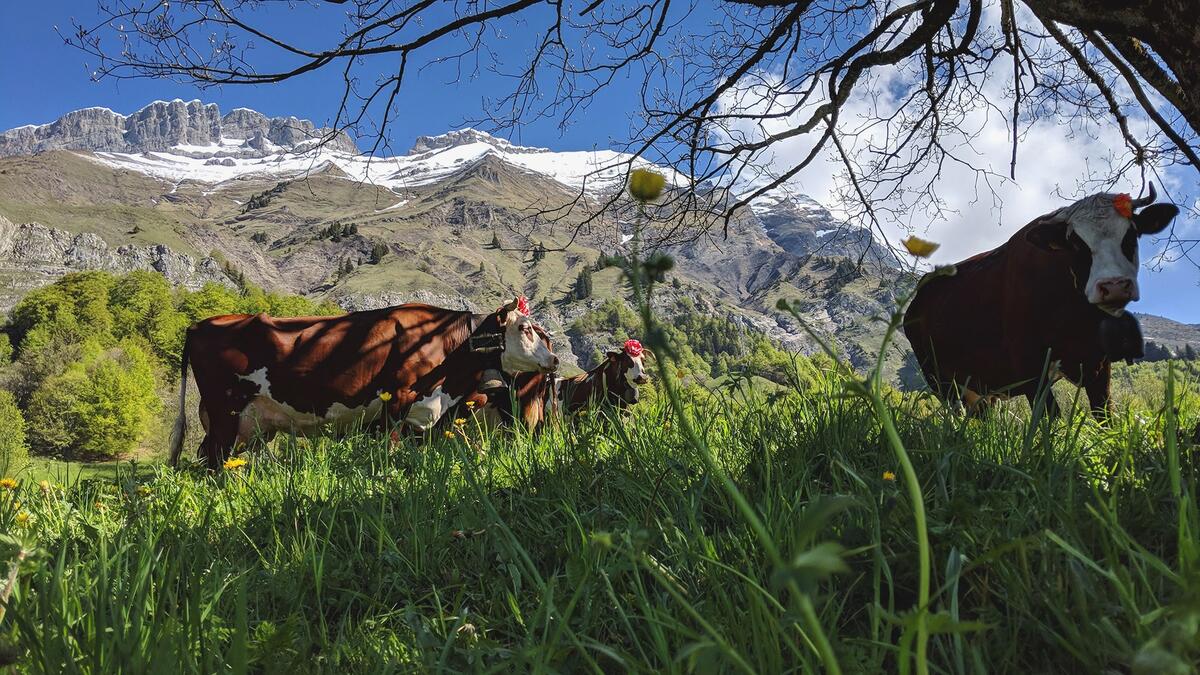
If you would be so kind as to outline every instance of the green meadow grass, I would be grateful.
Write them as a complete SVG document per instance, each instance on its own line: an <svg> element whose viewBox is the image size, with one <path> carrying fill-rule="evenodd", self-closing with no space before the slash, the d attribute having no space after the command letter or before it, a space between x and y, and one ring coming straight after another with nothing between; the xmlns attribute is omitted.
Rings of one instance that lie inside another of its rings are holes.
<svg viewBox="0 0 1200 675"><path fill-rule="evenodd" d="M871 408L828 374L808 389L769 393L731 389L687 392L686 426L662 397L651 396L628 415L594 414L537 435L485 431L468 424L453 438L400 440L365 433L344 438L286 439L244 455L247 465L211 476L198 468L114 467L108 476L38 484L32 475L0 498L5 561L22 556L0 628L3 656L21 672L787 672L820 672L832 664L843 672L875 672L1188 673L1200 659L1200 524L1195 499L1200 450L1176 438L1197 422L1196 381L1174 382L1176 407L1118 415L1102 426L1081 413L1036 427L1004 410L983 420L952 416L926 398L893 396L886 401L921 485L932 563L925 660L914 657L920 556L903 474Z"/></svg>

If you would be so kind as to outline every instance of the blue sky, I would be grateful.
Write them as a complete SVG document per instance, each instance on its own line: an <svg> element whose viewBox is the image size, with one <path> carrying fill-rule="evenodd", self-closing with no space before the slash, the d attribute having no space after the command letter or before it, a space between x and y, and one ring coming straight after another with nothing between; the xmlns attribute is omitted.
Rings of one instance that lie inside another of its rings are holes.
<svg viewBox="0 0 1200 675"><path fill-rule="evenodd" d="M0 10L0 129L53 121L67 111L100 105L127 114L156 99L200 99L218 104L223 111L245 106L270 115L291 115L327 123L335 112L341 90L340 72L329 70L267 87L230 87L201 90L191 85L165 80L90 81L86 55L63 44L53 26L70 33L72 17L86 21L95 16L95 0L4 2ZM512 82L483 70L474 78L460 78L454 65L441 65L420 71L411 67L401 97L401 114L387 130L391 153L405 153L418 135L443 133L480 117L486 101L506 94ZM627 138L631 119L638 109L640 77L618 83L563 130L550 118L526 124L512 138L516 143L562 149L610 148ZM1142 300L1131 308L1191 323L1200 323L1200 271L1184 261L1159 272L1141 271ZM949 254L985 248L1024 222L1008 222L1025 216L1017 204L1000 217L1004 225L988 227L977 222L949 223L935 230L941 238L962 238L946 248ZM306 19L311 15L274 9L261 12L260 22L303 44L322 44L321 31L330 24ZM490 40L494 56L514 68L522 62L529 44L515 24L507 32ZM1195 171L1178 175L1186 193L1175 198L1192 199L1199 193ZM813 184L809 192L820 201L826 186ZM1196 232L1198 223L1185 224Z"/></svg>

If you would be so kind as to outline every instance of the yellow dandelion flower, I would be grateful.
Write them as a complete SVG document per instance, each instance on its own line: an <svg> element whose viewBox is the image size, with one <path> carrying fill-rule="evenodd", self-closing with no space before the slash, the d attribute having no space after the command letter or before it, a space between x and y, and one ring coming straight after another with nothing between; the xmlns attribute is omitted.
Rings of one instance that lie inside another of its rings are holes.
<svg viewBox="0 0 1200 675"><path fill-rule="evenodd" d="M884 481L888 481L891 482L895 481L896 477L893 471L885 471L882 476Z"/></svg>
<svg viewBox="0 0 1200 675"><path fill-rule="evenodd" d="M918 257L926 258L933 254L940 246L940 244L922 239L914 236L910 236L901 242L911 255Z"/></svg>
<svg viewBox="0 0 1200 675"><path fill-rule="evenodd" d="M224 468L227 470L236 470L248 464L247 460L240 458L232 458L224 462Z"/></svg>
<svg viewBox="0 0 1200 675"><path fill-rule="evenodd" d="M16 515L16 523L21 526L26 526L30 519L30 513L22 511Z"/></svg>
<svg viewBox="0 0 1200 675"><path fill-rule="evenodd" d="M6 477L7 478L0 479L0 488L8 490L14 490L18 487L18 482L14 479Z"/></svg>
<svg viewBox="0 0 1200 675"><path fill-rule="evenodd" d="M473 409L476 405L475 401L467 401L465 404L468 409Z"/></svg>
<svg viewBox="0 0 1200 675"><path fill-rule="evenodd" d="M392 393L385 391L383 391L378 394L379 399L386 403L390 401L393 397Z"/></svg>
<svg viewBox="0 0 1200 675"><path fill-rule="evenodd" d="M457 426L464 426L467 422L468 421L464 418L456 418L453 423Z"/></svg>
<svg viewBox="0 0 1200 675"><path fill-rule="evenodd" d="M644 202L652 201L661 195L665 186L665 177L658 173L645 169L636 169L630 173L628 188L631 195L639 201Z"/></svg>
<svg viewBox="0 0 1200 675"><path fill-rule="evenodd" d="M452 439L455 437L455 433L453 431L447 430L445 431L444 432L444 437L448 439Z"/></svg>

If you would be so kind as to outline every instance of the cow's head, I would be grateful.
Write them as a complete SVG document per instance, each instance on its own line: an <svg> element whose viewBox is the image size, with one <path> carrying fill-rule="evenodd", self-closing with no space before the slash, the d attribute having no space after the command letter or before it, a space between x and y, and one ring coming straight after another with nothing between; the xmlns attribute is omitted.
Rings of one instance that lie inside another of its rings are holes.
<svg viewBox="0 0 1200 675"><path fill-rule="evenodd" d="M501 367L510 374L529 372L550 373L557 369L559 361L550 348L548 334L530 317L526 299L522 296L497 310L497 319L504 335L504 344L501 356Z"/></svg>
<svg viewBox="0 0 1200 675"><path fill-rule="evenodd" d="M624 344L621 351L611 351L606 354L607 362L606 366L615 376L608 386L619 387L621 398L628 403L635 403L639 400L638 386L649 383L649 377L644 360L647 350L636 340L630 339Z"/></svg>
<svg viewBox="0 0 1200 675"><path fill-rule="evenodd" d="M1042 250L1070 252L1072 272L1078 277L1079 289L1092 304L1114 316L1119 316L1129 302L1138 300L1137 272L1139 267L1137 240L1139 236L1157 234L1167 227L1180 210L1173 204L1152 204L1157 196L1151 183L1147 197L1133 199L1127 194L1102 193L1089 196L1039 219L1028 232L1028 241Z"/></svg>

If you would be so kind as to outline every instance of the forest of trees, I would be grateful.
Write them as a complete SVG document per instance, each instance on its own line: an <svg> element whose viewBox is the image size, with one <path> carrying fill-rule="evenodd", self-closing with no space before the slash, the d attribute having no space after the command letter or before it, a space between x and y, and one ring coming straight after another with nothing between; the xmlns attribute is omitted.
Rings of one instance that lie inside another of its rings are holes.
<svg viewBox="0 0 1200 675"><path fill-rule="evenodd" d="M240 291L212 283L194 291L173 288L161 274L137 271L121 276L94 271L69 274L55 283L30 292L14 307L0 333L0 463L18 465L26 452L63 458L100 459L118 457L134 451L163 413L162 397L168 384L177 381L185 329L195 321L218 314L266 312L276 316L328 315L342 312L335 304L318 304L303 297L273 294L246 283Z"/></svg>

